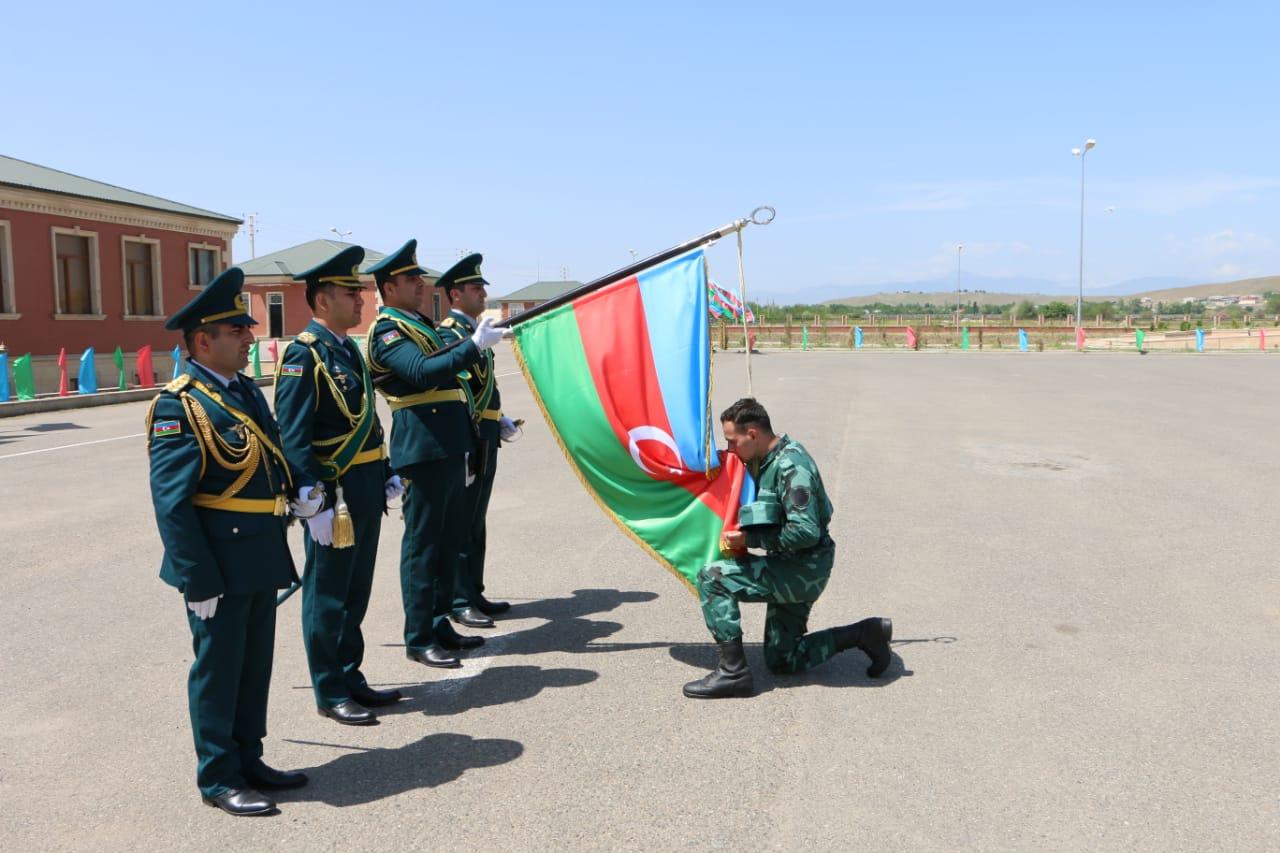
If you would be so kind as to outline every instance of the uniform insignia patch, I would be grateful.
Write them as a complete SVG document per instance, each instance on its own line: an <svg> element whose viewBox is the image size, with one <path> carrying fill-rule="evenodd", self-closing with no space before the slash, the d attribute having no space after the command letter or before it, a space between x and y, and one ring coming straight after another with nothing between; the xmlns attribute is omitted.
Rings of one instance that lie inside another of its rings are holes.
<svg viewBox="0 0 1280 853"><path fill-rule="evenodd" d="M181 430L181 425L179 421L175 420L154 421L153 428L153 437L166 437L180 434Z"/></svg>
<svg viewBox="0 0 1280 853"><path fill-rule="evenodd" d="M385 345L389 345L403 338L401 334L398 330L391 330L380 336L381 342Z"/></svg>
<svg viewBox="0 0 1280 853"><path fill-rule="evenodd" d="M317 339L314 333L304 331L296 336L296 340L307 345L314 343Z"/></svg>
<svg viewBox="0 0 1280 853"><path fill-rule="evenodd" d="M281 374L284 376L299 377L304 374L304 367L301 365L294 365L286 364L281 366Z"/></svg>
<svg viewBox="0 0 1280 853"><path fill-rule="evenodd" d="M189 374L183 373L165 385L165 389L172 393L176 393L180 391L189 383L191 378Z"/></svg>
<svg viewBox="0 0 1280 853"><path fill-rule="evenodd" d="M788 496L790 503L798 510L803 510L807 508L811 500L811 494L809 489L803 486L796 486L789 491Z"/></svg>

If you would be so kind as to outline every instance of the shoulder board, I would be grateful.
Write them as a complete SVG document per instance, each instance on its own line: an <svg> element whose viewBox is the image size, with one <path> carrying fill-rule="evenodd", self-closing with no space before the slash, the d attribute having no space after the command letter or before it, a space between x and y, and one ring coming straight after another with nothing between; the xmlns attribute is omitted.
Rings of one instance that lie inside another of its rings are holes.
<svg viewBox="0 0 1280 853"><path fill-rule="evenodd" d="M456 319L452 317L448 317L439 323L439 328L452 328L458 325Z"/></svg>
<svg viewBox="0 0 1280 853"><path fill-rule="evenodd" d="M301 332L295 338L296 341L309 346L313 344L318 340L316 335L308 331Z"/></svg>
<svg viewBox="0 0 1280 853"><path fill-rule="evenodd" d="M188 386L191 380L190 375L183 373L165 385L165 390L175 394L179 393Z"/></svg>

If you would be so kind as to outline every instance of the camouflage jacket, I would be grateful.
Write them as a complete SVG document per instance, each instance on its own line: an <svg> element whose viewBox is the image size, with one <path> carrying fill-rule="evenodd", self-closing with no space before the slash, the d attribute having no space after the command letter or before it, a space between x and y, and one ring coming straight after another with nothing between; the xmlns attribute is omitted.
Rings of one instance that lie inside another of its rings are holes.
<svg viewBox="0 0 1280 853"><path fill-rule="evenodd" d="M815 462L802 446L784 434L761 462L755 477L759 494L771 492L779 497L785 517L782 526L747 531L747 547L764 549L767 553L795 555L814 551L834 549L834 543L827 531L833 510Z"/></svg>

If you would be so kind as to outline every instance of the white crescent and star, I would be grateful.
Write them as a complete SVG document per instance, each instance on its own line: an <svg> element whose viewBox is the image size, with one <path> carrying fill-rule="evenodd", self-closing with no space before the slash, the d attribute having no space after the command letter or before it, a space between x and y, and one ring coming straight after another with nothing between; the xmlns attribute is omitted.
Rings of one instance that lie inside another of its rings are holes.
<svg viewBox="0 0 1280 853"><path fill-rule="evenodd" d="M678 465L684 465L679 449L673 437L665 431L655 426L647 425L634 428L628 431L630 455L637 466L651 476L659 476L660 472L650 469L642 460L638 443L647 440L656 441L668 448L673 453ZM683 469L667 467L666 472L676 476L684 473Z"/></svg>

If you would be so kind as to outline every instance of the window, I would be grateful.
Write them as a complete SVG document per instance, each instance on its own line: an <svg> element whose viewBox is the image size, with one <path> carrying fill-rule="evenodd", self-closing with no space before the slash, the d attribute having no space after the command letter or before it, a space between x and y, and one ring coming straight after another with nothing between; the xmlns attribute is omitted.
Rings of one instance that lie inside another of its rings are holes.
<svg viewBox="0 0 1280 853"><path fill-rule="evenodd" d="M442 302L440 294L437 292L433 292L431 297L432 301L432 307L431 312L433 321L438 322L442 319Z"/></svg>
<svg viewBox="0 0 1280 853"><path fill-rule="evenodd" d="M202 244L189 246L189 287L200 288L209 283L219 272L219 258L220 252L217 247Z"/></svg>
<svg viewBox="0 0 1280 853"><path fill-rule="evenodd" d="M12 253L8 221L0 221L0 316L16 314L12 264Z"/></svg>
<svg viewBox="0 0 1280 853"><path fill-rule="evenodd" d="M158 249L158 242L139 238L122 238L123 247L125 314L129 316L158 316L162 314Z"/></svg>
<svg viewBox="0 0 1280 853"><path fill-rule="evenodd" d="M63 229L54 229L54 242L57 314L91 316L98 314L99 301L97 290L97 234Z"/></svg>

